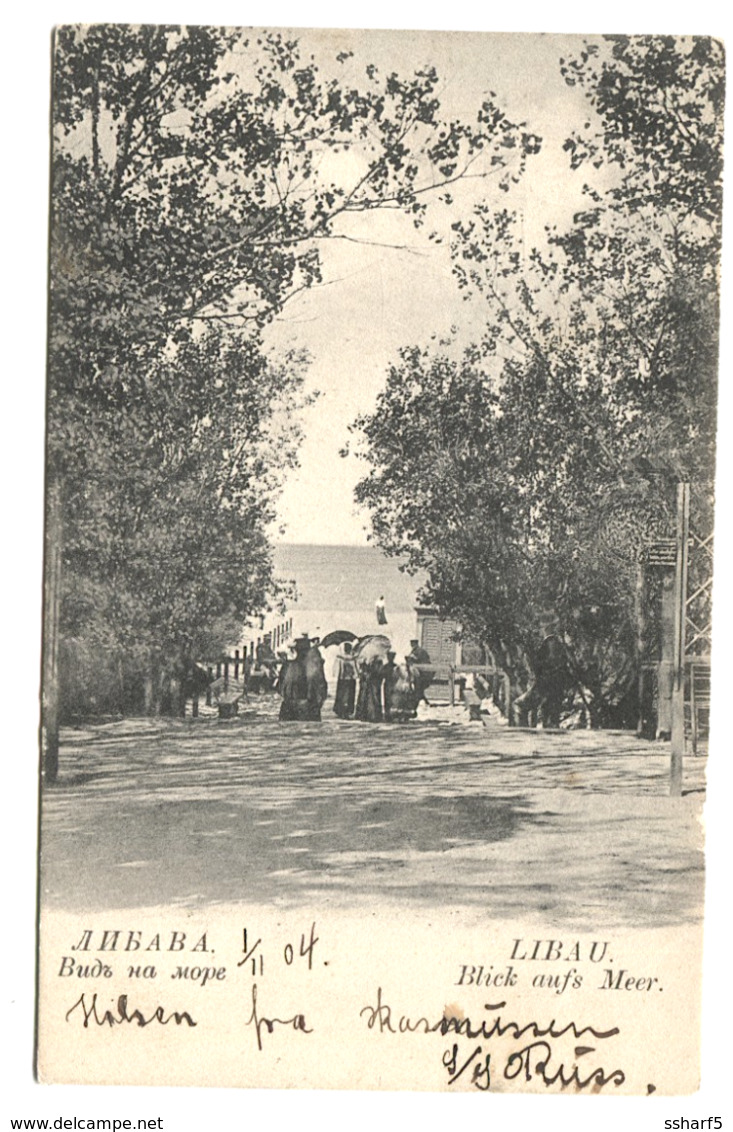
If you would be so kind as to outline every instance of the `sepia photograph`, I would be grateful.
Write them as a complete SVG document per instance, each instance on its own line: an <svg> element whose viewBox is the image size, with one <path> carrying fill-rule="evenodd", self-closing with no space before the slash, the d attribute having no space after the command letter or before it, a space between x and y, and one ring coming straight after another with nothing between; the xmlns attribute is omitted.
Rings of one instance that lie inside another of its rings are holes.
<svg viewBox="0 0 733 1132"><path fill-rule="evenodd" d="M715 35L256 28L190 23L60 23L52 38L38 875L37 1080L44 1085L117 1085L688 1098L700 1088L708 771L716 773L713 612L723 179L724 45Z"/></svg>

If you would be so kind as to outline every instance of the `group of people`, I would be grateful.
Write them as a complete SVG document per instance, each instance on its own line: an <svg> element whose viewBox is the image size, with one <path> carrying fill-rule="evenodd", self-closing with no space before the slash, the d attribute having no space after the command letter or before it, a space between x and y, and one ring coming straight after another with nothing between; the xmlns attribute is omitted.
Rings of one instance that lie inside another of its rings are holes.
<svg viewBox="0 0 733 1132"><path fill-rule="evenodd" d="M403 662L397 662L396 653L387 647L387 637L364 638L356 650L350 641L343 642L337 660L337 679L333 707L336 717L371 722L394 722L413 718L421 701L427 702L426 690L436 675L428 653L415 638ZM328 696L328 685L319 639L304 634L291 645L288 653L258 657L258 669L272 673L275 688L281 698L279 719L286 721L300 720L320 721L322 708ZM569 672L567 647L557 633L547 631L533 659L534 678L529 688L513 705L513 722L525 727L540 719L545 727L559 727L562 704L568 687L573 681Z"/></svg>
<svg viewBox="0 0 733 1132"><path fill-rule="evenodd" d="M359 664L354 656L352 643L345 642L338 658L337 684L333 711L342 719L355 719L370 722L392 722L414 717L419 702L426 699L425 692L435 674L424 667L430 664L429 654L420 647L417 640L412 640L411 651L405 659L404 665L396 663L396 653L389 649L384 656L378 654L364 659Z"/></svg>
<svg viewBox="0 0 733 1132"><path fill-rule="evenodd" d="M434 676L428 653L420 647L417 640L411 641L411 650L403 663L397 663L395 651L383 649L387 639L374 654L355 655L353 643L344 642L337 659L337 679L333 709L338 718L377 722L392 722L413 717L421 700L426 700L425 692ZM304 635L295 640L288 653L279 655L280 666L275 687L281 698L279 718L284 721L320 721L322 708L329 694L324 661L319 645L321 640Z"/></svg>

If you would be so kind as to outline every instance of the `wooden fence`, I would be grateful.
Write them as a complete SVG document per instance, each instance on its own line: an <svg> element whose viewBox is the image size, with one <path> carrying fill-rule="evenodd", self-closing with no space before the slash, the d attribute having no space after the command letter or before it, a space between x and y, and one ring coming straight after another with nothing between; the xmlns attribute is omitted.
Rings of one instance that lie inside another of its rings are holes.
<svg viewBox="0 0 733 1132"><path fill-rule="evenodd" d="M192 704L191 713L193 718L199 717L200 697L205 696L205 705L211 708L215 694L218 701L227 700L233 701L244 695L249 676L256 663L258 655L263 647L270 653L278 651L284 643L292 638L293 619L289 618L274 626L272 630L253 638L242 648L235 649L232 656L227 654L215 660L197 661L197 668L206 672L208 682L205 689L198 690L194 688L190 695L181 697L181 714L185 716L189 697Z"/></svg>

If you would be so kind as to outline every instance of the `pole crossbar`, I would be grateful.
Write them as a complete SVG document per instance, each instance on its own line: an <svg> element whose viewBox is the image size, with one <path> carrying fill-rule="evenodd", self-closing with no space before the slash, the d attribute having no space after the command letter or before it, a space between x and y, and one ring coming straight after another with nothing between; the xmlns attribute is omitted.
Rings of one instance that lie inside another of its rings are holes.
<svg viewBox="0 0 733 1132"><path fill-rule="evenodd" d="M714 540L714 532L704 538L698 535L692 530L690 534L692 540L696 543L698 548L706 551L712 559L713 551L709 544Z"/></svg>
<svg viewBox="0 0 733 1132"><path fill-rule="evenodd" d="M693 655L690 650L697 641L704 640L710 641L712 634L712 625L708 623L708 625L699 630L693 638L687 643L686 650L686 655L689 656Z"/></svg>
<svg viewBox="0 0 733 1132"><path fill-rule="evenodd" d="M713 580L710 575L687 600L688 609L696 599L699 596L706 590L711 589Z"/></svg>

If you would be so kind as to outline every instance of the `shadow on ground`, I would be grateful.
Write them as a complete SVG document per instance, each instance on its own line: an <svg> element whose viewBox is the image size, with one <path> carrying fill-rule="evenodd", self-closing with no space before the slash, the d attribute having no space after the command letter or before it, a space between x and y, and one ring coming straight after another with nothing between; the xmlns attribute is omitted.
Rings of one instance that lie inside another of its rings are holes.
<svg viewBox="0 0 733 1132"><path fill-rule="evenodd" d="M668 798L668 752L625 734L526 735L468 724L458 715L400 726L358 724L326 717L323 724L279 724L271 701L265 701L226 725L212 717L183 722L122 721L63 734L58 783L45 793L42 822L42 898L52 905L76 910L169 905L196 906L237 902L339 906L375 903L432 906L479 905L496 918L557 919L569 927L650 926L695 920L701 913L703 863L700 824L703 759L688 770L688 798Z"/></svg>

